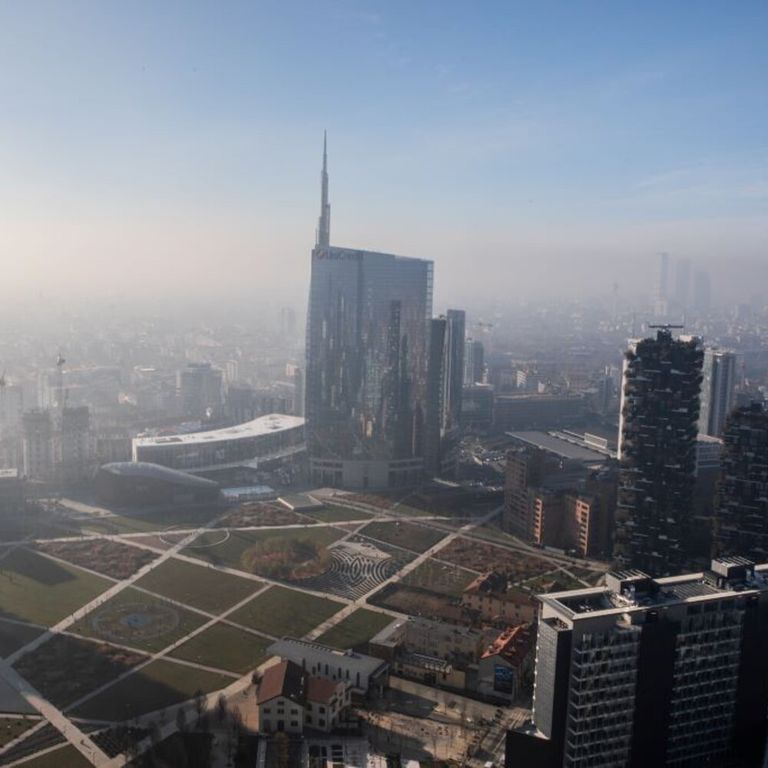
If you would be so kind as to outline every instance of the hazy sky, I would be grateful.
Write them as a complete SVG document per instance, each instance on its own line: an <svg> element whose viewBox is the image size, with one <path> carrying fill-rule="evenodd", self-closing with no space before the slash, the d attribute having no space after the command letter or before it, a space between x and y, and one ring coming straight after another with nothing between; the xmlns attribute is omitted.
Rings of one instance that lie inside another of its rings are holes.
<svg viewBox="0 0 768 768"><path fill-rule="evenodd" d="M698 0L482 2L309 2L0 0L0 292L107 291L120 295L276 294L304 302L319 201L319 172L323 128L329 132L333 242L435 259L438 303L475 300L485 290L511 299L533 291L606 293L615 280L627 291L633 279L650 288L660 249L712 267L716 291L756 293L768 279L768 2Z"/></svg>

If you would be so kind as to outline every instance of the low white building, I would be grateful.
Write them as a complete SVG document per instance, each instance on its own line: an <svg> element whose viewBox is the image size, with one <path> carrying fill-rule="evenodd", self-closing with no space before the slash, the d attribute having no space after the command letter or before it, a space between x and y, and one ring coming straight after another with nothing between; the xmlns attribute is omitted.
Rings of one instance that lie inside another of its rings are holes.
<svg viewBox="0 0 768 768"><path fill-rule="evenodd" d="M285 660L289 660L300 666L312 675L346 683L353 693L361 695L381 695L387 684L390 665L384 659L357 653L351 650L343 651L314 642L285 637L269 647L268 652Z"/></svg>

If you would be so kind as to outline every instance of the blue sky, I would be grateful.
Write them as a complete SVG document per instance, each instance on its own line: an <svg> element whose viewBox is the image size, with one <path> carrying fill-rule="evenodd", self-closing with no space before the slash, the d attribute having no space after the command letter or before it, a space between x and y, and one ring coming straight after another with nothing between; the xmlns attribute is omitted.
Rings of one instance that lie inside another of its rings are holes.
<svg viewBox="0 0 768 768"><path fill-rule="evenodd" d="M13 2L0 0L0 252L8 288L24 291L54 282L80 290L202 291L214 284L236 291L268 289L303 303L316 218L322 130L329 129L333 241L436 259L437 286L446 302L475 299L486 290L520 298L537 291L606 293L613 281L651 287L653 255L660 250L691 258L721 279L723 295L741 294L768 263L768 2L416 2ZM732 280L736 263L750 279ZM125 275L115 287L115 267Z"/></svg>

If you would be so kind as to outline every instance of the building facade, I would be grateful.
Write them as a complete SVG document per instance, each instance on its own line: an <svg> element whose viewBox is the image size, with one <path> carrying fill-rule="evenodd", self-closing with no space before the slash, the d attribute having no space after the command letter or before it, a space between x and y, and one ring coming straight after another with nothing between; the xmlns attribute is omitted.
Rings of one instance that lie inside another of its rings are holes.
<svg viewBox="0 0 768 768"><path fill-rule="evenodd" d="M721 456L721 472L715 507L714 550L717 554L741 553L757 560L768 560L768 414L760 404L753 404L733 411L727 423L723 437L723 450Z"/></svg>
<svg viewBox="0 0 768 768"><path fill-rule="evenodd" d="M265 670L256 692L256 704L258 716L258 728L261 733L282 732L300 735L306 727L316 731L330 732L337 726L341 715L350 703L350 690L348 684L310 675L297 664L286 659Z"/></svg>
<svg viewBox="0 0 768 768"><path fill-rule="evenodd" d="M312 481L337 487L365 488L406 486L418 483L423 473L425 417L427 390L428 322L432 314L432 262L376 252L337 247L330 244L330 206L327 199L327 155L324 155L321 214L316 245L313 249L307 327L305 409Z"/></svg>
<svg viewBox="0 0 768 768"><path fill-rule="evenodd" d="M657 336L632 342L625 356L621 403L619 448L620 470L614 548L614 557L621 567L639 568L655 575L681 572L686 561L685 542L689 531L695 484L696 442L703 353L697 337L674 337L669 326L658 329Z"/></svg>
<svg viewBox="0 0 768 768"><path fill-rule="evenodd" d="M132 442L132 461L152 463L190 472L212 471L240 467L256 467L261 463L287 458L305 450L304 419L300 417L273 413L245 423L221 429L190 433L134 438Z"/></svg>
<svg viewBox="0 0 768 768"><path fill-rule="evenodd" d="M702 374L701 403L698 432L703 434L715 437L720 437L725 426L726 420L735 403L735 389L737 370L735 353L731 351L707 348L704 353Z"/></svg>
<svg viewBox="0 0 768 768"><path fill-rule="evenodd" d="M707 572L655 579L637 571L608 574L605 587L567 591L540 596L532 727L508 735L507 764L527 768L592 768L640 768L669 766L692 768L706 765L757 768L761 763L765 744L768 703L768 661L761 649L768 640L768 565L757 566L742 558L713 561Z"/></svg>

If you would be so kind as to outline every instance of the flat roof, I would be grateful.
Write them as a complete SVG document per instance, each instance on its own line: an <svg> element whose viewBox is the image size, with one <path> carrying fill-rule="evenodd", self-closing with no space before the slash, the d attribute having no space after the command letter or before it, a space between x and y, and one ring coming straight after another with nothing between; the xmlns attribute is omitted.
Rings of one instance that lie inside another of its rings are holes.
<svg viewBox="0 0 768 768"><path fill-rule="evenodd" d="M537 595L539 600L553 608L561 615L573 620L598 614L606 615L642 611L657 606L705 601L713 598L736 597L768 590L768 563L754 567L754 580L747 584L719 587L706 578L703 572L654 579L646 578L655 585L655 589L648 592L638 592L634 599L616 593L606 586L580 589Z"/></svg>
<svg viewBox="0 0 768 768"><path fill-rule="evenodd" d="M150 437L139 437L132 439L135 447L162 446L215 442L221 442L265 435L278 431L283 431L305 426L305 418L284 414L272 413L244 423L220 429L181 434Z"/></svg>
<svg viewBox="0 0 768 768"><path fill-rule="evenodd" d="M315 642L288 637L284 637L271 645L267 649L270 654L294 661L299 658L325 663L333 663L346 668L352 673L358 672L362 675L373 676L383 667L387 666L388 662L379 658L350 651L343 651Z"/></svg>
<svg viewBox="0 0 768 768"><path fill-rule="evenodd" d="M549 452L567 459L571 459L588 463L605 463L609 457L604 454L558 437L548 432L540 431L516 431L505 433L510 437L517 441Z"/></svg>

